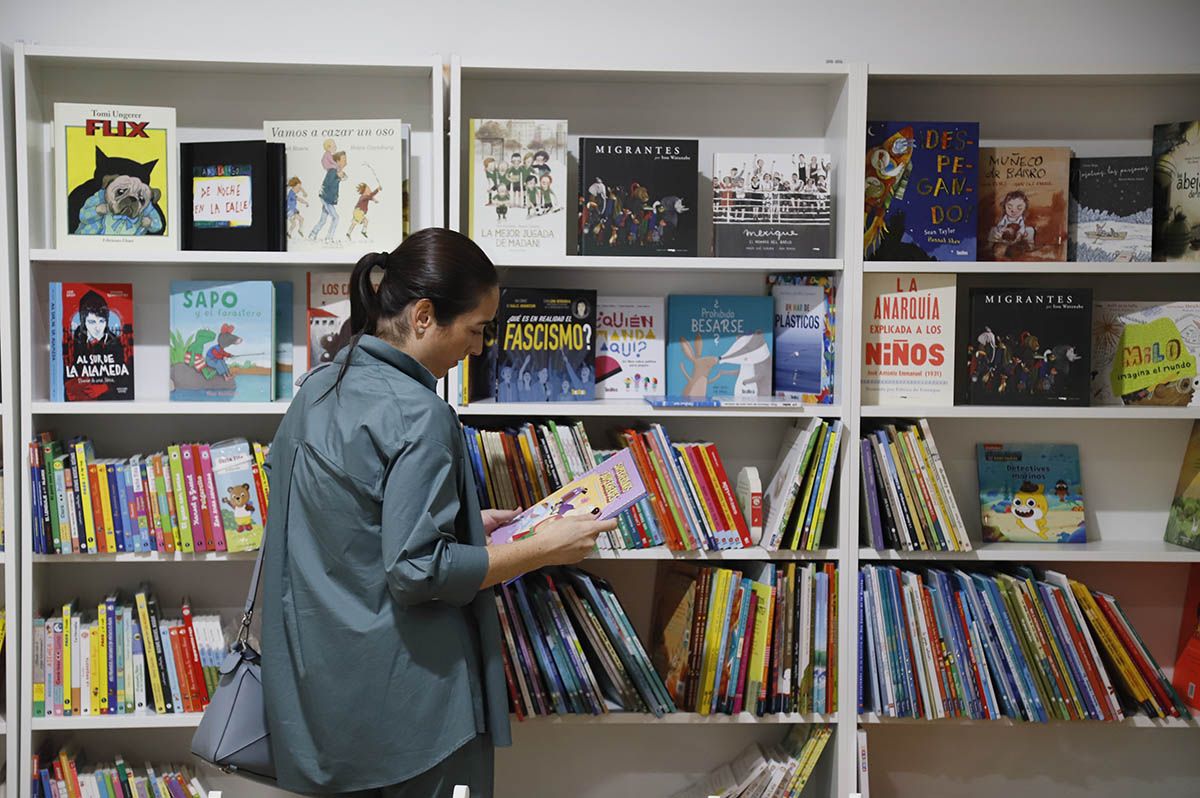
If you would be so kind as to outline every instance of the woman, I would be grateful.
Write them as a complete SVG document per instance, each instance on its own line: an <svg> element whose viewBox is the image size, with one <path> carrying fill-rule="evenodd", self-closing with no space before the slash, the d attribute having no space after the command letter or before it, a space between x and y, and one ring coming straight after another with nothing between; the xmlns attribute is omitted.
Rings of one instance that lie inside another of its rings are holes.
<svg viewBox="0 0 1200 798"><path fill-rule="evenodd" d="M448 796L455 783L469 784L474 798L492 795L492 746L509 744L507 697L492 586L544 565L576 563L590 551L597 535L616 526L613 522L563 519L526 540L485 548L485 534L513 517L513 512L480 511L458 419L434 391L436 380L468 354L480 355L484 331L495 315L499 295L495 267L470 239L443 229L425 229L409 237L394 252L368 255L358 262L351 277L351 323L356 336L333 360L306 374L271 447L272 510L266 535L263 617L263 675L268 724L281 787L299 792L393 798ZM371 286L374 269L384 271L377 290Z"/></svg>

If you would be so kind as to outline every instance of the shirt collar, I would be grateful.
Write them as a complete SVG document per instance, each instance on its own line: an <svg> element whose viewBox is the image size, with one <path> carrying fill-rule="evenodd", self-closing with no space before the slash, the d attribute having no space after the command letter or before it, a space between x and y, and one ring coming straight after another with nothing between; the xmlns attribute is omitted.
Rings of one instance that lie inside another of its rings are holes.
<svg viewBox="0 0 1200 798"><path fill-rule="evenodd" d="M417 381L431 391L435 389L437 381L436 377L422 364L414 358L381 339L364 333L360 338L357 347L366 354L395 368ZM336 360L340 362L346 358L348 347L338 354Z"/></svg>

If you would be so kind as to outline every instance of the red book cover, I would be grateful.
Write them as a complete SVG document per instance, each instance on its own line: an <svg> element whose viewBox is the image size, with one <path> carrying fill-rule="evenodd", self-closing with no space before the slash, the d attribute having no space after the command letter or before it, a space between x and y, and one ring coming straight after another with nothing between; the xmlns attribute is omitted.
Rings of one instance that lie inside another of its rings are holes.
<svg viewBox="0 0 1200 798"><path fill-rule="evenodd" d="M509 435L501 432L499 436L504 456L504 461L511 481L517 494L517 499L523 509L530 507L536 502L532 500L528 486L524 478L523 468L520 463L520 454L515 451L513 438Z"/></svg>
<svg viewBox="0 0 1200 798"><path fill-rule="evenodd" d="M694 602L689 648L689 660L684 682L683 697L671 696L679 704L682 711L694 712L699 684L698 681L704 649L704 635L707 623L708 607L713 572L712 568L703 568L699 571Z"/></svg>
<svg viewBox="0 0 1200 798"><path fill-rule="evenodd" d="M61 310L62 330L56 333L61 336L63 398L68 401L134 400L134 394L134 315L132 286L127 284L62 283ZM52 382L58 377L52 374Z"/></svg>
<svg viewBox="0 0 1200 798"><path fill-rule="evenodd" d="M182 625L181 640L184 644L184 654L191 672L196 700L202 710L209 704L210 698L198 649L198 645L193 623L192 613L189 602L185 600L182 605Z"/></svg>
<svg viewBox="0 0 1200 798"><path fill-rule="evenodd" d="M200 467L199 479L208 508L213 537L211 551L226 551L227 547L224 526L212 464L212 458L209 444L199 444L197 447L199 456L198 460Z"/></svg>
<svg viewBox="0 0 1200 798"><path fill-rule="evenodd" d="M184 712L195 712L200 710L195 704L193 678L192 673L184 657L180 634L181 626L170 626L167 631L171 649L170 655L174 658L176 675L179 686Z"/></svg>
<svg viewBox="0 0 1200 798"><path fill-rule="evenodd" d="M1178 717L1179 711L1164 688L1154 663L1147 661L1142 649L1131 636L1123 617L1117 610L1113 597L1103 593L1093 592L1098 605L1119 637L1122 645L1150 689L1163 714Z"/></svg>
<svg viewBox="0 0 1200 798"><path fill-rule="evenodd" d="M97 473L97 464L92 460L87 467L93 518L97 548L100 553L107 553L107 547L102 503Z"/></svg>
<svg viewBox="0 0 1200 798"><path fill-rule="evenodd" d="M510 649L513 645L511 634L501 596L497 593L494 597L502 630L502 642L501 649L503 669L508 690L512 711L517 717L518 721L523 721L525 716L522 699L517 687L513 671L514 665L511 661Z"/></svg>
<svg viewBox="0 0 1200 798"><path fill-rule="evenodd" d="M655 471L649 462L645 448L638 433L632 430L626 430L622 434L629 449L633 452L635 461L649 492L652 508L658 517L659 523L664 532L668 547L674 550L682 550L684 546L670 509L666 504L667 500Z"/></svg>
<svg viewBox="0 0 1200 798"><path fill-rule="evenodd" d="M710 462L718 479L718 485L724 496L737 531L745 548L753 545L748 523L742 513L734 490L715 444L711 443L705 443L700 446L703 454ZM761 514L761 498L757 506ZM761 526L761 517L757 523Z"/></svg>
<svg viewBox="0 0 1200 798"><path fill-rule="evenodd" d="M924 581L918 576L919 596L925 617L925 622L931 636L931 644L934 651L936 663L935 672L941 703L948 710L948 714L954 714L954 708L948 693L948 676L944 669L944 651L941 639L937 632L937 626L930 593L928 588L920 582Z"/></svg>
<svg viewBox="0 0 1200 798"><path fill-rule="evenodd" d="M180 444L180 462L183 474L189 516L192 521L192 535L195 552L212 551L213 537L206 499L203 495L197 471L196 452L195 444Z"/></svg>
<svg viewBox="0 0 1200 798"><path fill-rule="evenodd" d="M1200 710L1200 564L1194 564L1190 567L1188 584L1183 606L1176 660L1172 683L1183 701L1193 709Z"/></svg>
<svg viewBox="0 0 1200 798"><path fill-rule="evenodd" d="M1072 639L1072 643L1083 666L1093 694L1099 706L1103 720L1113 720L1110 704L1107 698L1107 692L1088 647L1064 597L1061 589L1056 586L1051 586L1050 591Z"/></svg>
<svg viewBox="0 0 1200 798"><path fill-rule="evenodd" d="M646 525L646 521L642 513L640 505L636 504L629 509L628 516L632 522L634 529L638 536L637 547L646 548L651 546L651 540Z"/></svg>
<svg viewBox="0 0 1200 798"><path fill-rule="evenodd" d="M738 673L736 675L736 690L731 711L735 715L743 711L744 705L749 662L753 645L755 626L755 618L758 601L757 593L751 588L749 595L750 602L748 607L747 626L743 635Z"/></svg>
<svg viewBox="0 0 1200 798"><path fill-rule="evenodd" d="M267 498L262 481L263 477L256 462L251 463L252 476L257 495L261 506L264 510L264 527L266 518Z"/></svg>
<svg viewBox="0 0 1200 798"><path fill-rule="evenodd" d="M662 439L652 430L643 433L642 438L649 458L654 460L662 472L665 495L669 496L673 506L678 512L682 523L681 533L686 533L690 539L697 543L696 548L705 548L703 540L703 529L691 529L694 520L690 511L690 497L681 492L687 490L675 481L681 478L677 464L671 454L664 451Z"/></svg>
<svg viewBox="0 0 1200 798"><path fill-rule="evenodd" d="M693 444L685 444L680 447L681 455L686 457L691 468L691 472L683 470L682 476L689 479L699 494L708 515L708 519L713 526L714 533L734 531L718 501L715 492L715 487L712 483L704 463L701 459L697 446Z"/></svg>

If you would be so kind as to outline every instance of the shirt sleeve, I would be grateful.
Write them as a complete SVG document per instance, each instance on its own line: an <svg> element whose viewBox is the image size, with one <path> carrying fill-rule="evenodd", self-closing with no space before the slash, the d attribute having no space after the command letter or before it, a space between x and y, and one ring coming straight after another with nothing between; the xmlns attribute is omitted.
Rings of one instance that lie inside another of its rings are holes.
<svg viewBox="0 0 1200 798"><path fill-rule="evenodd" d="M468 604L480 590L488 569L489 559L486 548L457 542L455 522L461 508L452 453L441 443L422 436L405 441L389 467L384 489L381 524L383 561L391 594L400 605L410 606L438 599L459 607Z"/></svg>

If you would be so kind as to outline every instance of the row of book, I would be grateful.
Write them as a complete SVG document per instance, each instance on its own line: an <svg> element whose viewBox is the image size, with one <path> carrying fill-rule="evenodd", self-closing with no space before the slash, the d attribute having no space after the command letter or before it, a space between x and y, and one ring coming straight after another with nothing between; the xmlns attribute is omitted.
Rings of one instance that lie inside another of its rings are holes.
<svg viewBox="0 0 1200 798"><path fill-rule="evenodd" d="M152 589L143 583L130 598L113 591L94 607L83 608L73 601L33 621L33 711L35 717L152 714L174 714L204 711L219 681L219 669L227 649L219 615L193 615L189 602L184 598L178 618L166 618Z"/></svg>
<svg viewBox="0 0 1200 798"><path fill-rule="evenodd" d="M864 566L859 574L859 710L889 717L994 719L1002 717L1025 721L1120 720L1140 709L1150 718L1191 717L1190 710L1167 679L1114 597L1054 571L1038 574L1028 567L979 571L929 569L917 571L888 566Z"/></svg>
<svg viewBox="0 0 1200 798"><path fill-rule="evenodd" d="M530 573L499 586L495 597L504 639L504 664L511 706L519 720L527 716L559 714L603 714L611 711L648 712L660 717L677 709L654 670L628 616L607 581L576 568L556 568Z"/></svg>
<svg viewBox="0 0 1200 798"><path fill-rule="evenodd" d="M261 544L269 497L269 484L264 471L270 445L234 438L214 443L184 443L168 445L164 451L124 458L96 458L92 441L83 435L59 442L49 432L40 434L28 447L32 498L31 535L34 554L87 554L141 552L239 552L256 550Z"/></svg>
<svg viewBox="0 0 1200 798"><path fill-rule="evenodd" d="M172 764L156 767L148 762L140 773L119 754L110 762L84 766L74 747L55 751L53 746L48 746L32 757L30 796L34 798L207 798L207 790L187 766Z"/></svg>
<svg viewBox="0 0 1200 798"><path fill-rule="evenodd" d="M681 563L664 564L659 572L655 595L653 652L655 663L676 705L687 711L709 714L835 713L837 706L837 568L833 562L800 564L748 563L735 568L710 568Z"/></svg>
<svg viewBox="0 0 1200 798"><path fill-rule="evenodd" d="M833 727L822 724L807 726L792 726L780 743L763 746L753 742L731 762L720 765L698 782L674 794L672 798L797 798L802 794L826 746L833 734Z"/></svg>
<svg viewBox="0 0 1200 798"><path fill-rule="evenodd" d="M860 440L862 489L862 524L868 543L877 549L936 551L970 551L972 546L928 422L922 418L916 422L887 424L871 431Z"/></svg>
<svg viewBox="0 0 1200 798"><path fill-rule="evenodd" d="M836 480L843 426L841 420L825 421L817 417L793 426L785 435L774 474L763 496L762 512L765 517L761 545L768 550L793 550L810 551L818 549L823 539L827 510L831 504L836 508L836 501L831 500L836 490Z"/></svg>

